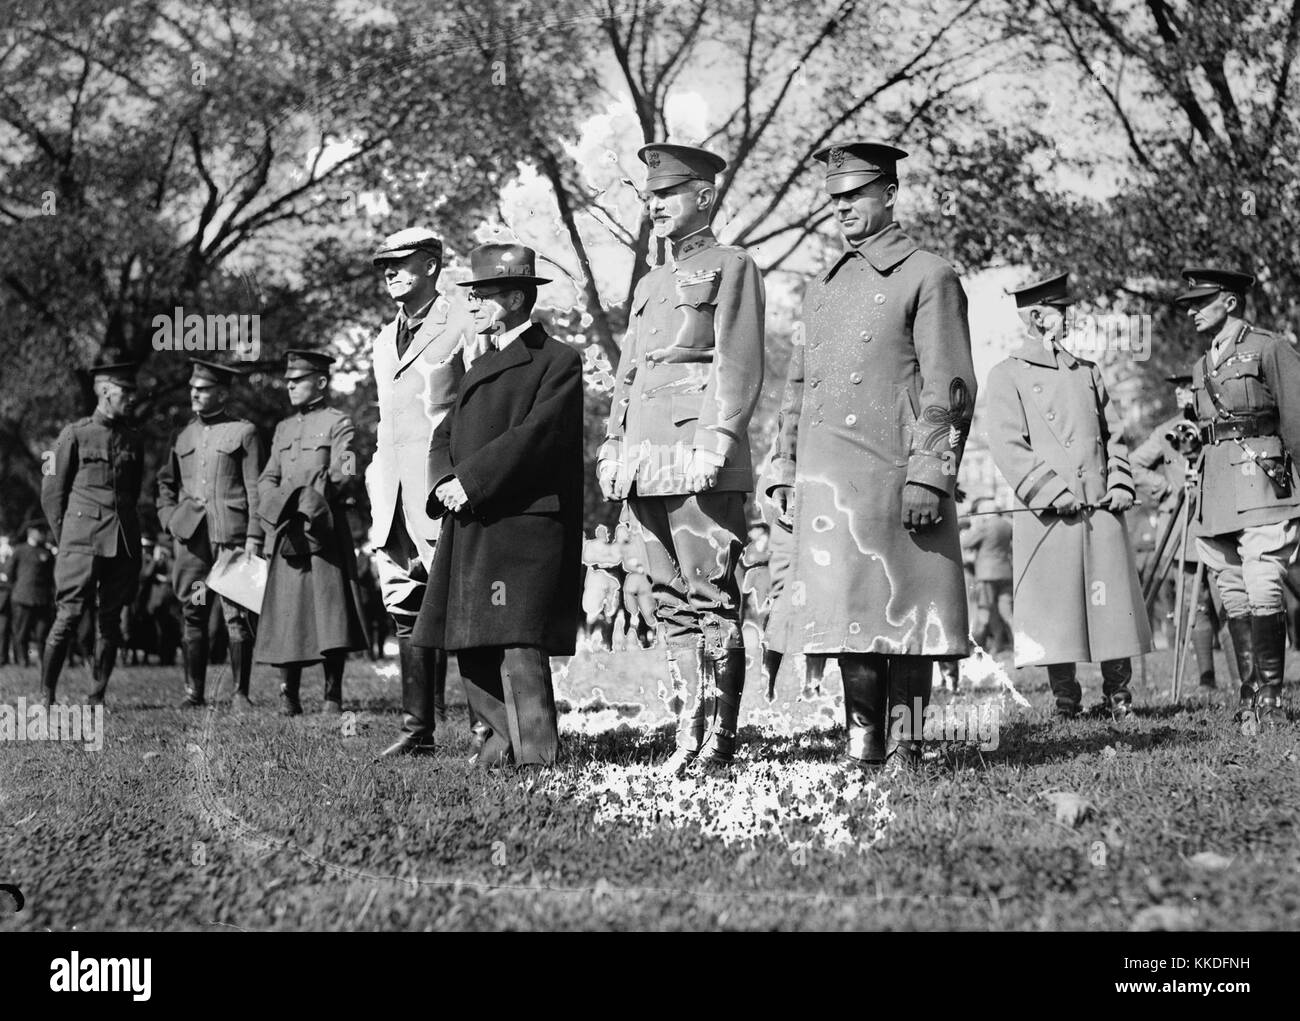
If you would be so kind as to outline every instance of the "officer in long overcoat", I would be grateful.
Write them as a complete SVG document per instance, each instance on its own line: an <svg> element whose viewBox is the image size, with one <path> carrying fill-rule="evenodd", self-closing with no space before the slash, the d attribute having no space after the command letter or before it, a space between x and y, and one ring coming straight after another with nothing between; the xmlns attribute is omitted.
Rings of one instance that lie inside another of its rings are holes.
<svg viewBox="0 0 1300 1021"><path fill-rule="evenodd" d="M156 505L160 524L175 541L171 584L180 603L183 622L182 647L186 672L184 707L204 706L206 670L209 662L209 598L220 599L229 637L230 672L234 690L232 708L239 712L252 706L248 697L254 638L247 609L206 590L206 579L221 551L243 549L251 555L260 552L263 531L257 512L258 481L263 465L262 442L253 424L228 412L230 388L238 373L227 365L191 358L190 395L194 416L176 435L166 462L158 471Z"/></svg>
<svg viewBox="0 0 1300 1021"><path fill-rule="evenodd" d="M299 691L303 666L322 662L325 676L323 713L341 713L343 675L347 653L366 648L355 552L344 500L357 472L351 419L328 404L330 357L318 351L289 350L285 370L286 389L295 412L276 426L268 461L258 481L258 509L265 533L274 537L254 654L255 660L281 667L282 712L286 715L302 714Z"/></svg>
<svg viewBox="0 0 1300 1021"><path fill-rule="evenodd" d="M953 268L938 255L922 251L892 218L898 183L896 163L907 153L880 143L849 141L819 151L846 248L806 290L802 337L796 332L767 491L784 514L793 491L794 573L784 596L789 606L786 651L838 656L844 680L849 765L878 764L892 756L902 766L918 761L934 661L969 655L968 613L953 491L975 400L965 293Z"/></svg>
<svg viewBox="0 0 1300 1021"><path fill-rule="evenodd" d="M93 604L97 630L92 668L93 686L88 703L101 705L122 642L121 613L137 592L141 559L141 540L138 508L143 472L143 442L139 431L127 423L136 392L136 363L108 362L91 367L97 401L95 413L64 428L55 445L53 470L42 478L41 502L58 550L55 567L56 616L46 640L42 662L42 700L47 707L55 698L58 680L82 612Z"/></svg>
<svg viewBox="0 0 1300 1021"><path fill-rule="evenodd" d="M380 415L375 456L365 474L374 524L372 535L381 594L398 640L404 726L400 737L382 755L428 754L433 751L436 722L445 718L446 651L413 645L409 639L423 600L440 525L427 514L427 455L433 432L452 404L464 372L467 347L474 339L473 324L464 306L439 293L438 282L443 262L443 242L430 230L414 226L387 237L372 257L398 310L374 340L373 361Z"/></svg>
<svg viewBox="0 0 1300 1021"><path fill-rule="evenodd" d="M1101 661L1104 709L1119 717L1130 712L1131 657L1151 651L1151 633L1124 514L1133 504L1135 490L1121 426L1096 365L1064 351L1065 311L1074 300L1068 293L1068 274L1061 274L1013 292L1027 332L1018 350L992 369L986 383L989 445L995 462L1015 493L1019 507L1036 512L1017 515L1013 543L1016 666L1046 666L1059 715L1078 715L1082 696L1074 664Z"/></svg>
<svg viewBox="0 0 1300 1021"><path fill-rule="evenodd" d="M695 147L653 143L637 153L647 167L648 210L658 236L666 238L671 258L642 277L631 298L629 327L621 351L605 441L598 456L598 477L607 500L627 499L633 528L645 538L648 574L654 589L658 627L683 675L698 674L693 709L678 713L677 749L663 769L679 774L700 755L702 767L725 766L732 761L745 672L740 561L746 539L744 503L755 484L747 429L759 396L763 377L765 292L759 268L744 249L719 243L710 225L717 203L716 176L726 168L725 159ZM689 675L672 683L691 687ZM684 708L686 692L673 692Z"/></svg>
<svg viewBox="0 0 1300 1021"><path fill-rule="evenodd" d="M418 645L455 651L470 705L482 725L475 763L481 769L505 764L551 764L558 754L558 731L549 657L574 653L580 604L583 401L581 359L575 349L552 338L531 317L539 284L550 282L535 273L536 253L520 244L482 244L470 253L471 279L460 285L469 289L470 311L489 345L464 375L455 403L435 431L428 455L429 515L444 519L424 600L411 641Z"/></svg>
<svg viewBox="0 0 1300 1021"><path fill-rule="evenodd" d="M1286 622L1283 588L1288 564L1295 558L1300 532L1300 480L1295 461L1300 448L1300 355L1280 337L1257 328L1244 318L1245 300L1255 278L1245 273L1208 267L1184 270L1188 290L1179 296L1200 335L1211 347L1194 365L1191 409L1201 431L1200 495L1195 522L1198 554L1215 579L1228 620L1241 683L1238 716L1244 731L1283 721L1282 693Z"/></svg>

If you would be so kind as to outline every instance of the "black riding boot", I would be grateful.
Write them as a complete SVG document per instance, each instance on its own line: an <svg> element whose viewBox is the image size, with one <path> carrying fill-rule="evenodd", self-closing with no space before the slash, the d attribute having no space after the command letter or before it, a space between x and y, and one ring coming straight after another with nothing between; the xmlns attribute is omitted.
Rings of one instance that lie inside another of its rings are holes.
<svg viewBox="0 0 1300 1021"><path fill-rule="evenodd" d="M923 751L923 732L925 712L930 700L933 674L933 661L929 658L910 656L888 656L887 660L888 726L886 741L886 761L909 767L919 765Z"/></svg>
<svg viewBox="0 0 1300 1021"><path fill-rule="evenodd" d="M766 686L766 696L769 702L775 700L776 679L783 660L783 653L765 648L762 653L762 672Z"/></svg>
<svg viewBox="0 0 1300 1021"><path fill-rule="evenodd" d="M708 741L701 756L701 765L705 767L727 767L734 761L740 707L745 679L746 661L746 652L742 649L727 649L724 657L712 663L715 680L716 694Z"/></svg>
<svg viewBox="0 0 1300 1021"><path fill-rule="evenodd" d="M88 705L103 705L107 687L116 662L118 648L114 643L104 640L96 650L93 660L92 670L93 686L88 699Z"/></svg>
<svg viewBox="0 0 1300 1021"><path fill-rule="evenodd" d="M253 642L245 639L238 640L232 639L229 643L229 663L234 691L231 707L236 712L253 708L249 693L252 664Z"/></svg>
<svg viewBox="0 0 1300 1021"><path fill-rule="evenodd" d="M1247 717L1254 718L1259 684L1253 637L1252 616L1229 617L1228 625L1238 669L1240 685L1240 702L1234 718L1243 722Z"/></svg>
<svg viewBox="0 0 1300 1021"><path fill-rule="evenodd" d="M1255 614L1250 617L1256 667L1259 683L1256 700L1257 714L1260 724L1275 725L1285 721L1285 712L1282 705L1283 673L1286 636L1286 614L1282 611L1271 614Z"/></svg>
<svg viewBox="0 0 1300 1021"><path fill-rule="evenodd" d="M706 720L711 716L714 697L710 691L712 663L699 649L669 650L674 668L669 671L678 673L686 698L695 698L689 717L685 712L685 706L678 708L676 722L676 750L664 763L662 770L666 775L681 776L698 755L703 744ZM670 676L670 681L675 691L679 678Z"/></svg>
<svg viewBox="0 0 1300 1021"><path fill-rule="evenodd" d="M183 640L182 648L185 676L185 698L180 704L180 708L193 708L202 707L205 703L205 691L207 660L206 641L202 639L194 640Z"/></svg>
<svg viewBox="0 0 1300 1021"><path fill-rule="evenodd" d="M47 641L43 649L41 665L41 698L43 706L48 707L55 701L57 685L67 654L70 640Z"/></svg>
<svg viewBox="0 0 1300 1021"><path fill-rule="evenodd" d="M342 712L342 685L347 653L340 651L332 651L325 654L323 666L324 676L324 699L321 712L327 714L338 714Z"/></svg>
<svg viewBox="0 0 1300 1021"><path fill-rule="evenodd" d="M1059 717L1070 718L1080 715L1082 690L1077 680L1076 664L1071 663L1047 665L1050 688L1056 701L1056 713Z"/></svg>
<svg viewBox="0 0 1300 1021"><path fill-rule="evenodd" d="M886 710L888 690L887 662L883 656L874 654L843 654L838 658L842 676L848 744L844 763L848 766L861 767L878 765L884 762L886 754Z"/></svg>
<svg viewBox="0 0 1300 1021"><path fill-rule="evenodd" d="M436 654L441 651L412 645L409 639L399 639L399 659L401 671L402 705L404 713L402 734L398 740L383 751L381 757L412 754L433 754L435 747L435 690ZM443 675L445 680L445 661L444 657Z"/></svg>

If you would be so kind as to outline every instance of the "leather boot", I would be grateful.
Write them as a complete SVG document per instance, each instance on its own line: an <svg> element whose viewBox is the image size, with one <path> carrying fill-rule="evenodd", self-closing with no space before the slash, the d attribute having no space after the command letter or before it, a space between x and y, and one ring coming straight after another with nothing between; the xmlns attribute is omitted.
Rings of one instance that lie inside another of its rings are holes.
<svg viewBox="0 0 1300 1021"><path fill-rule="evenodd" d="M92 706L103 705L107 687L116 662L117 647L114 643L104 640L98 647L93 658L92 669L93 686L87 703Z"/></svg>
<svg viewBox="0 0 1300 1021"><path fill-rule="evenodd" d="M447 721L447 713L445 693L448 668L448 652L443 649L424 649L424 654L432 663L432 706L435 725L445 725Z"/></svg>
<svg viewBox="0 0 1300 1021"><path fill-rule="evenodd" d="M1243 723L1248 718L1255 720L1255 709L1259 683L1254 646L1252 616L1228 617L1228 625L1238 669L1238 675L1240 682L1239 705L1233 718Z"/></svg>
<svg viewBox="0 0 1300 1021"><path fill-rule="evenodd" d="M839 658L843 684L846 726L848 737L847 751L843 761L845 766L863 768L883 764L886 756L886 743L887 667L883 656L872 654L843 654Z"/></svg>
<svg viewBox="0 0 1300 1021"><path fill-rule="evenodd" d="M925 711L929 704L933 673L933 661L927 657L909 656L887 656L888 725L885 761L906 768L918 766L922 760Z"/></svg>
<svg viewBox="0 0 1300 1021"><path fill-rule="evenodd" d="M746 664L745 649L726 649L723 658L712 663L716 691L713 717L708 723L708 739L699 758L699 765L706 770L729 767L734 761L740 707L745 680Z"/></svg>
<svg viewBox="0 0 1300 1021"><path fill-rule="evenodd" d="M236 712L242 712L253 708L249 693L252 663L253 642L245 639L232 639L229 643L229 664L232 681L235 690L232 698L231 709Z"/></svg>
<svg viewBox="0 0 1300 1021"><path fill-rule="evenodd" d="M339 651L333 651L325 654L323 666L324 676L323 702L321 712L325 714L340 714L342 710L342 684L346 658L346 653Z"/></svg>
<svg viewBox="0 0 1300 1021"><path fill-rule="evenodd" d="M1081 708L1082 690L1077 680L1076 664L1071 663L1047 665L1047 669L1050 687L1056 702L1056 716L1064 718L1072 718L1079 715Z"/></svg>
<svg viewBox="0 0 1300 1021"><path fill-rule="evenodd" d="M205 690L207 659L206 640L183 640L182 648L185 676L185 698L180 704L180 708L198 708L205 704Z"/></svg>
<svg viewBox="0 0 1300 1021"><path fill-rule="evenodd" d="M1192 642L1198 669L1199 685L1201 689L1214 689L1216 685L1216 674L1213 655L1214 632L1207 613L1203 610L1197 613L1192 634Z"/></svg>
<svg viewBox="0 0 1300 1021"><path fill-rule="evenodd" d="M1103 682L1103 698L1100 711L1109 713L1116 719L1127 716L1132 713L1131 705L1132 697L1129 688L1132 676L1132 664L1129 658L1103 661L1101 667Z"/></svg>
<svg viewBox="0 0 1300 1021"><path fill-rule="evenodd" d="M286 666L281 668L281 715L290 716L302 715L303 710L299 698L302 668L297 666Z"/></svg>
<svg viewBox="0 0 1300 1021"><path fill-rule="evenodd" d="M1250 618L1256 668L1259 684L1256 700L1256 712L1259 724L1276 725L1285 721L1285 711L1282 704L1283 674L1286 636L1287 632L1285 611L1269 614L1255 614Z"/></svg>
<svg viewBox="0 0 1300 1021"><path fill-rule="evenodd" d="M41 666L41 704L47 708L55 701L57 685L68 651L68 642L47 642L43 650Z"/></svg>
<svg viewBox="0 0 1300 1021"><path fill-rule="evenodd" d="M381 753L381 757L414 754L433 754L435 747L434 672L436 665L434 654L441 651L412 645L409 639L399 639L399 657L401 676L403 718L403 731L399 739Z"/></svg>
<svg viewBox="0 0 1300 1021"><path fill-rule="evenodd" d="M711 661L705 659L702 650L670 650L670 680L674 691L678 690L679 683L689 699L694 694L694 702L689 716L684 712L685 706L678 709L676 724L676 749L661 767L663 774L680 778L697 756L703 744L706 720L711 714L714 700Z"/></svg>
<svg viewBox="0 0 1300 1021"><path fill-rule="evenodd" d="M776 678L783 660L783 653L765 648L762 653L762 672L766 686L766 698L770 702L775 700Z"/></svg>

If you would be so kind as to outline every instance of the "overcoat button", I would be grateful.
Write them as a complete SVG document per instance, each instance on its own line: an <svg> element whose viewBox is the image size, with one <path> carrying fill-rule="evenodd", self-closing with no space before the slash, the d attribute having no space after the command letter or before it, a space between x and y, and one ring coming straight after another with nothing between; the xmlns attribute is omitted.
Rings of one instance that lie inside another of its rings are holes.
<svg viewBox="0 0 1300 1021"><path fill-rule="evenodd" d="M845 425L852 426L856 424L857 418L855 414L849 414L845 419Z"/></svg>
<svg viewBox="0 0 1300 1021"><path fill-rule="evenodd" d="M877 293L874 298L875 304L883 304L886 299L885 294Z"/></svg>
<svg viewBox="0 0 1300 1021"><path fill-rule="evenodd" d="M1054 412L1048 412L1046 416L1049 421L1055 420L1055 416Z"/></svg>
<svg viewBox="0 0 1300 1021"><path fill-rule="evenodd" d="M853 384L860 384L862 380L862 375L858 372L854 372L850 375L850 379Z"/></svg>

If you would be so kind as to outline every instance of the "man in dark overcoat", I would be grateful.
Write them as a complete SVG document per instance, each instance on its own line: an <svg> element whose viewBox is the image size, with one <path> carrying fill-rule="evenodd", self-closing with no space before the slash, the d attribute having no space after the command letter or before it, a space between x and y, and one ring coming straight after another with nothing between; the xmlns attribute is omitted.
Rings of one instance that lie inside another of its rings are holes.
<svg viewBox="0 0 1300 1021"><path fill-rule="evenodd" d="M287 353L286 388L295 412L276 426L268 461L258 481L258 509L265 534L274 535L254 654L255 661L281 667L282 713L301 715L299 688L303 666L322 662L325 676L323 713L341 713L343 675L347 652L364 650L366 642L357 577L357 564L345 499L357 476L353 423L344 413L328 405L329 369L333 359L318 351L292 350Z"/></svg>
<svg viewBox="0 0 1300 1021"><path fill-rule="evenodd" d="M28 641L33 638L39 651L43 646L54 615L54 581L55 555L45 540L46 530L43 522L34 519L25 527L26 541L14 550L9 566L14 613L14 659L26 668L29 664Z"/></svg>
<svg viewBox="0 0 1300 1021"><path fill-rule="evenodd" d="M987 380L989 446L996 465L1014 491L1020 510L1013 535L1015 665L1046 667L1058 714L1068 718L1081 712L1082 691L1075 671L1078 662L1101 662L1103 710L1118 718L1131 712L1132 657L1150 652L1153 642L1124 514L1134 503L1135 488L1121 426L1097 366L1064 350L1066 310L1073 303L1066 273L1012 291L1027 332L1018 349L992 369Z"/></svg>
<svg viewBox="0 0 1300 1021"><path fill-rule="evenodd" d="M530 321L538 286L549 281L536 275L534 251L519 244L485 244L471 251L471 279L464 283L477 330L489 343L463 377L455 403L434 432L428 459L429 515L444 519L424 600L411 641L418 645L455 651L471 708L480 720L481 745L473 761L480 769L506 764L553 764L558 751L558 732L549 656L574 654L580 604L583 400L581 358L574 349L549 337L541 325Z"/></svg>
<svg viewBox="0 0 1300 1021"><path fill-rule="evenodd" d="M900 767L919 762L934 662L970 655L968 615L954 489L975 400L965 293L953 268L938 255L921 250L893 219L898 186L897 162L907 154L889 144L849 141L814 154L826 167L825 183L846 245L843 251L807 289L803 308L803 332L793 348L767 490L783 516L793 502L794 574L782 599L788 601L787 652L837 656L844 681L849 766L877 765L889 758Z"/></svg>

